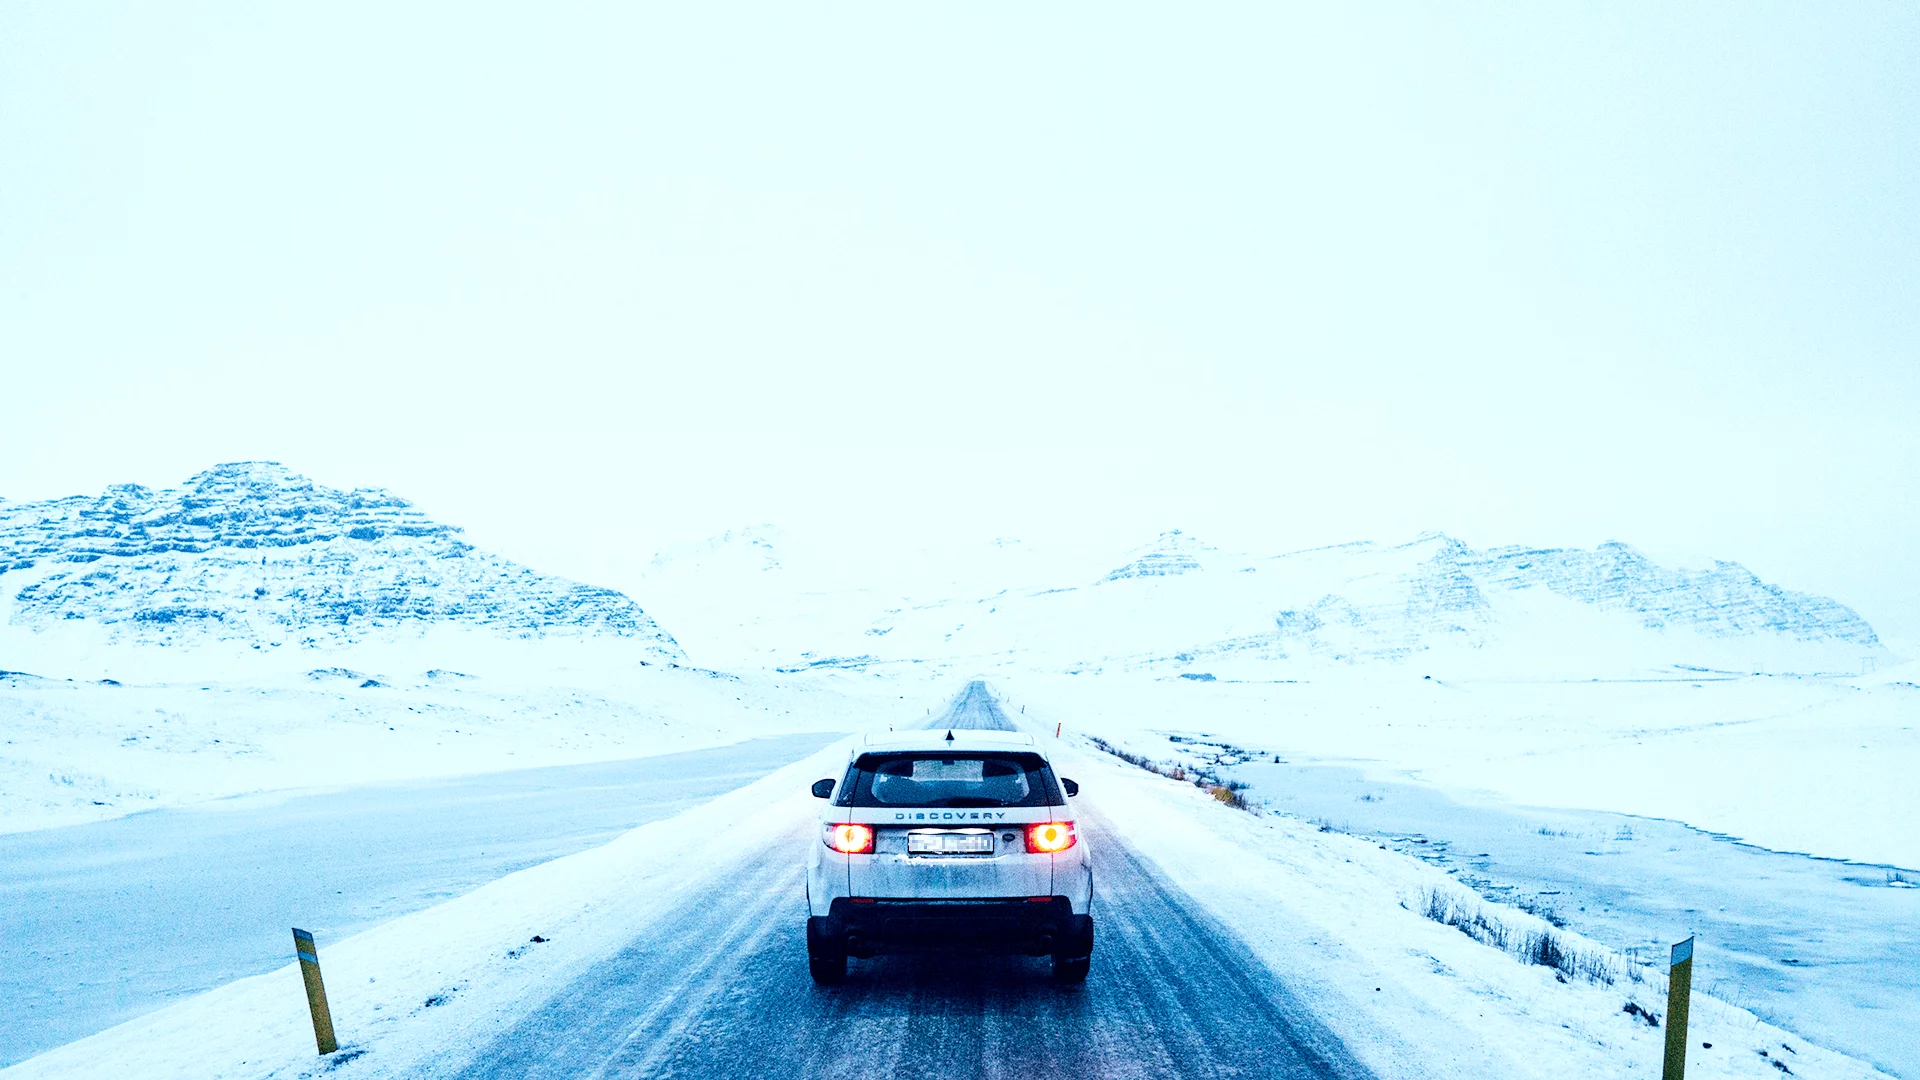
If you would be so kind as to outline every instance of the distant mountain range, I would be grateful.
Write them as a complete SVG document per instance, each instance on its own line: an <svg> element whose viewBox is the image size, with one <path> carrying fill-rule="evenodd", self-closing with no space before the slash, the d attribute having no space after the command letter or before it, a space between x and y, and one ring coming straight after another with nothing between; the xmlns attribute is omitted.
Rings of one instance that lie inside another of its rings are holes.
<svg viewBox="0 0 1920 1080"><path fill-rule="evenodd" d="M405 500L379 489L339 490L316 484L276 463L221 464L166 490L119 484L101 494L27 503L0 502L0 605L12 627L41 630L78 623L102 628L109 641L160 644L223 640L264 646L350 643L376 636L448 624L512 637L587 636L631 639L652 655L679 659L680 646L633 601L617 591L546 576L459 540L460 529L431 520Z"/></svg>
<svg viewBox="0 0 1920 1080"><path fill-rule="evenodd" d="M1873 629L1850 608L1824 597L1792 592L1764 582L1735 562L1716 562L1706 569L1669 569L1655 564L1623 542L1607 542L1592 550L1513 546L1477 551L1450 536L1431 534L1392 549L1362 542L1263 560L1208 559L1238 572L1286 571L1293 564L1332 559L1379 562L1404 552L1415 557L1410 567L1393 576L1391 586L1358 606L1346 596L1328 592L1307 608L1275 612L1276 636L1309 641L1327 627L1378 628L1380 637L1481 633L1493 623L1495 605L1490 595L1535 588L1606 611L1626 612L1650 630L1677 627L1720 638L1766 633L1804 642L1845 643L1872 650L1881 644ZM1181 574L1204 569L1200 560L1203 547L1177 531L1164 534L1105 580ZM1402 656L1406 647L1377 639L1367 651Z"/></svg>
<svg viewBox="0 0 1920 1080"><path fill-rule="evenodd" d="M822 590L789 566L769 529L731 533L655 565L649 586L693 635L713 663L772 663L795 669L930 664L985 671L1000 668L1064 672L1134 670L1192 677L1288 678L1311 670L1409 662L1520 677L1629 676L1715 671L1853 674L1888 658L1873 628L1843 603L1770 585L1732 561L1693 568L1665 568L1617 541L1586 549L1505 547L1480 550L1438 533L1395 546L1363 542L1269 556L1223 552L1177 529L1163 534L1103 571L1089 564L1079 576L1053 568L1040 580L1007 553L1018 548L1002 540L966 578L997 584L968 593L889 598L869 590ZM714 596L753 597L752 603L715 604ZM686 603L695 587L706 602Z"/></svg>
<svg viewBox="0 0 1920 1080"><path fill-rule="evenodd" d="M942 564L903 584L848 565L824 576L788 554L779 529L760 525L663 551L646 573L644 591L706 666L865 669L883 665L925 665L969 673L1002 669L1062 672L1125 670L1191 678L1289 679L1306 672L1379 664L1559 677L1712 671L1854 673L1887 658L1874 629L1843 603L1767 584L1734 562L1685 569L1660 566L1621 542L1587 549L1508 547L1477 549L1438 533L1393 546L1362 542L1269 556L1224 552L1176 529L1114 560L1051 559L1007 538L984 547L972 565ZM681 644L624 593L547 576L476 548L396 495L378 489L332 490L270 462L219 465L170 490L116 485L99 496L0 505L0 611L11 631L90 630L109 644L235 643L256 647L353 645L450 625L501 638L587 638L634 642L646 655L685 660Z"/></svg>

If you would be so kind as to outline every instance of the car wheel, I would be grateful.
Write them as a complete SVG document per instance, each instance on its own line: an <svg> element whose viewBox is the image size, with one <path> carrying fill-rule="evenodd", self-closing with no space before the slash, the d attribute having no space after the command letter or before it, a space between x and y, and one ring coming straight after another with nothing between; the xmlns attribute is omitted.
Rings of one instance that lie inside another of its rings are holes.
<svg viewBox="0 0 1920 1080"><path fill-rule="evenodd" d="M835 985L844 981L848 970L848 958L844 949L837 946L825 931L825 919L810 916L807 927L807 945L810 975L818 985Z"/></svg>
<svg viewBox="0 0 1920 1080"><path fill-rule="evenodd" d="M843 953L837 956L828 957L809 955L809 971L814 983L822 985L837 985L844 982L848 971L848 959Z"/></svg>
<svg viewBox="0 0 1920 1080"><path fill-rule="evenodd" d="M1071 985L1084 983L1089 973L1091 956L1067 958L1056 955L1053 961L1052 971L1054 979L1057 983Z"/></svg>

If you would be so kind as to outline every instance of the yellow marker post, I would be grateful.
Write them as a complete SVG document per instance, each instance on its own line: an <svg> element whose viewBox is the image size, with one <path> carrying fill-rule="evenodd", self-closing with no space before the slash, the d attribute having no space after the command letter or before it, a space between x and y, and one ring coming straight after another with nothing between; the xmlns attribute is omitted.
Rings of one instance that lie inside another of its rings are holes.
<svg viewBox="0 0 1920 1080"><path fill-rule="evenodd" d="M1663 1080L1683 1080L1687 1045L1687 1030L1694 937L1672 946Z"/></svg>
<svg viewBox="0 0 1920 1080"><path fill-rule="evenodd" d="M319 1054L324 1055L334 1052L338 1049L317 957L317 950L312 934L295 927L292 931L308 1000Z"/></svg>

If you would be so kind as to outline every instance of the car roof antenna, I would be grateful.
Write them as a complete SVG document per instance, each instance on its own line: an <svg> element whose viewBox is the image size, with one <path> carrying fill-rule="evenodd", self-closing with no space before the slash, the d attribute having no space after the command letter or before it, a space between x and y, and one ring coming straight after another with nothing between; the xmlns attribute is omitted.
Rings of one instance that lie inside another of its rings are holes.
<svg viewBox="0 0 1920 1080"><path fill-rule="evenodd" d="M950 728L947 734L946 733L945 741L951 742L956 741L953 732Z"/></svg>

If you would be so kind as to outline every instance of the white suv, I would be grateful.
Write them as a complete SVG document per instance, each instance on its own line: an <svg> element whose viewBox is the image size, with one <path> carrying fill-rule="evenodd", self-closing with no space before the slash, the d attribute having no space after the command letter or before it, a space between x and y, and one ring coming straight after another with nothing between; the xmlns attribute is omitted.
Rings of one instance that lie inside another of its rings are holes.
<svg viewBox="0 0 1920 1080"><path fill-rule="evenodd" d="M1091 863L1068 799L1079 792L1074 780L1057 778L1046 755L1030 735L1010 731L958 730L871 735L852 749L844 778L819 780L812 793L828 801L807 865L809 967L817 983L836 983L846 978L848 958L926 947L960 947L1052 957L1052 972L1059 982L1080 983L1088 973L1093 942Z"/></svg>

